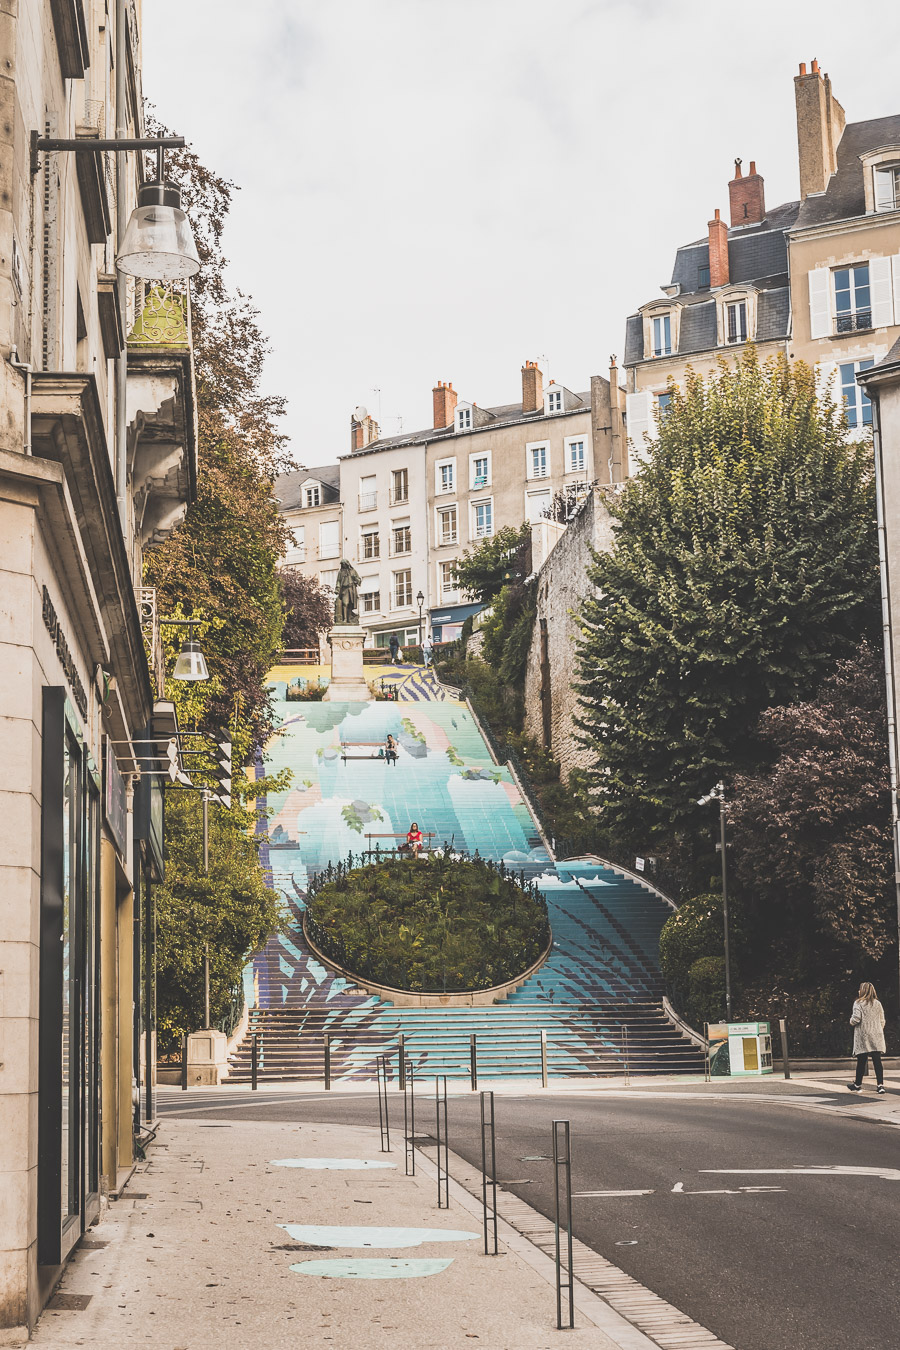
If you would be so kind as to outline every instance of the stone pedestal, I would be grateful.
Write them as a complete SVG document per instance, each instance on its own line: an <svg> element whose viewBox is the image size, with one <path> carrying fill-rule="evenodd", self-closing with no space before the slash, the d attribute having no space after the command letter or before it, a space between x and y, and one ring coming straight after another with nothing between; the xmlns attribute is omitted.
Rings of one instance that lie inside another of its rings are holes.
<svg viewBox="0 0 900 1350"><path fill-rule="evenodd" d="M366 630L358 625L336 625L330 630L329 639L331 650L331 679L324 695L324 701L370 701L371 695L364 675L363 656Z"/></svg>
<svg viewBox="0 0 900 1350"><path fill-rule="evenodd" d="M197 1031L188 1036L187 1077L189 1086L201 1085L206 1086L217 1085L221 1082L227 1067L227 1037L217 1029Z"/></svg>

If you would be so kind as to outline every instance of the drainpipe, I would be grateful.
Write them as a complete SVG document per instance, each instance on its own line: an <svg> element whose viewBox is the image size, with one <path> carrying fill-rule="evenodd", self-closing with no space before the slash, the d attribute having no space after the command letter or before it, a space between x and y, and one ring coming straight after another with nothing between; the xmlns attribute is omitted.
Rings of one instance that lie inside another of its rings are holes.
<svg viewBox="0 0 900 1350"><path fill-rule="evenodd" d="M124 273L119 272L117 282L123 339L123 347L116 363L116 490L123 536L127 545L127 431L126 412L127 344L124 340L127 330L127 280ZM126 0L116 0L115 67L116 139L124 139L128 134L126 64ZM126 179L126 154L116 151L116 235L118 252L122 243L126 226L126 213L124 207Z"/></svg>
<svg viewBox="0 0 900 1350"><path fill-rule="evenodd" d="M30 363L19 362L17 349L14 345L10 351L9 363L14 368L24 373L25 387L25 417L23 453L27 456L32 456L32 381L33 367Z"/></svg>

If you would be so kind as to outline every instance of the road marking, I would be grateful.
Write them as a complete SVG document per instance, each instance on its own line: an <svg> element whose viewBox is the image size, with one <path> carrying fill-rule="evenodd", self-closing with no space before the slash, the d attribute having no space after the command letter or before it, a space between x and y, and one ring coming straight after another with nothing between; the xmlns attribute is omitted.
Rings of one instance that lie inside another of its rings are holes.
<svg viewBox="0 0 900 1350"><path fill-rule="evenodd" d="M635 1190L605 1190L578 1192L573 1193L573 1198L612 1197L624 1197L650 1195L656 1192L652 1189L639 1189Z"/></svg>
<svg viewBox="0 0 900 1350"><path fill-rule="evenodd" d="M679 1182L674 1185L672 1189L673 1193L680 1193L684 1191L684 1182Z"/></svg>
<svg viewBox="0 0 900 1350"><path fill-rule="evenodd" d="M700 1169L705 1172L720 1174L763 1175L860 1176L872 1176L891 1181L900 1181L900 1169L888 1167L825 1165L799 1166L784 1168Z"/></svg>

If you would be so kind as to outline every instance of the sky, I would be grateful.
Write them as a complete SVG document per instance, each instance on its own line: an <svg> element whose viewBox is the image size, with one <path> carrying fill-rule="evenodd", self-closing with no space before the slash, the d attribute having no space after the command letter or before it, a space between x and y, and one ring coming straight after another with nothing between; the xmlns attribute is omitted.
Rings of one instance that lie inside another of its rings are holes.
<svg viewBox="0 0 900 1350"><path fill-rule="evenodd" d="M162 121L187 138L203 162L239 185L224 239L231 285L252 296L271 344L264 389L287 396L284 429L298 465L330 464L350 449L349 416L361 404L379 420L384 436L431 426L431 388L440 379L483 407L519 400L523 362L537 359L548 376L579 392L623 350L625 318L669 281L675 246L702 236L716 206L726 215L734 159L756 160L770 207L798 196L793 78L801 62L818 58L851 122L900 112L900 4L872 0L856 10L839 0L765 0L733 5L717 0L256 0L143 0L143 93Z"/></svg>

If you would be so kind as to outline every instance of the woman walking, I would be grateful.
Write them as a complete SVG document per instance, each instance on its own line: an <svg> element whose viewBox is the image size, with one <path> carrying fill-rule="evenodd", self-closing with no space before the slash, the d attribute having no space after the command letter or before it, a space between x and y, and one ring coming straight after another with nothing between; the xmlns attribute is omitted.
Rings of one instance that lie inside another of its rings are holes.
<svg viewBox="0 0 900 1350"><path fill-rule="evenodd" d="M877 999L874 987L870 982L863 982L860 987L858 997L853 1006L850 1023L854 1028L853 1052L857 1061L855 1081L847 1085L852 1092L860 1092L867 1059L870 1055L875 1071L878 1094L884 1095L882 1056L886 1049L884 1035L885 1015L882 1005Z"/></svg>

